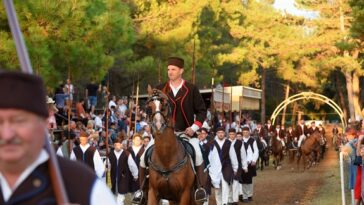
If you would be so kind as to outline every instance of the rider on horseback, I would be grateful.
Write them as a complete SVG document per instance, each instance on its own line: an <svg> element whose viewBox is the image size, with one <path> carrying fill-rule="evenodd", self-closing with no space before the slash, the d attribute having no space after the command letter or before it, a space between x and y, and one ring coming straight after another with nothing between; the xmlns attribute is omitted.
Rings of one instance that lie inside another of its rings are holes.
<svg viewBox="0 0 364 205"><path fill-rule="evenodd" d="M305 124L304 120L302 119L298 125L296 130L297 134L295 135L299 137L298 143L298 147L301 147L302 141L305 140L308 133L308 129L306 125Z"/></svg>
<svg viewBox="0 0 364 205"><path fill-rule="evenodd" d="M281 127L278 123L276 126L276 129L273 131L274 135L275 137L276 135L277 140L281 142L283 147L285 147L284 136L285 138L285 130L281 129Z"/></svg>
<svg viewBox="0 0 364 205"><path fill-rule="evenodd" d="M198 180L202 186L204 186L207 173L204 172L204 166L202 154L198 139L193 137L196 131L201 128L206 116L206 108L202 97L198 88L194 85L185 81L182 77L184 70L184 60L177 57L170 57L168 60L168 73L169 81L156 87L168 96L170 103L173 116L175 133L182 138L187 139L194 148L195 154L195 168ZM145 172L146 166L144 161L145 155L144 153L141 157L140 168L140 182L143 183L145 176ZM200 195L199 193L199 197L194 200L198 201L207 200L206 194ZM154 143L153 139L148 145L149 148Z"/></svg>

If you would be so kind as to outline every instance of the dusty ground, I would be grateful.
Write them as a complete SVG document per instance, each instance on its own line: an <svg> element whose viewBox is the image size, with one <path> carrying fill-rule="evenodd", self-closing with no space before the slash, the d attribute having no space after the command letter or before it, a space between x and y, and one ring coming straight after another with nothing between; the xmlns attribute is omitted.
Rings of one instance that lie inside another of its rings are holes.
<svg viewBox="0 0 364 205"><path fill-rule="evenodd" d="M335 152L330 143L328 150L323 161L319 164L306 171L297 171L297 167L295 163L289 164L287 160L284 162L281 170L274 170L271 166L263 171L258 171L258 176L254 180L254 193L253 202L247 203L253 205L260 205L264 204L277 205L330 205L341 204L339 177L338 154ZM214 197L210 197L210 204L215 205ZM326 133L330 133L331 129L328 128ZM244 204L240 202L239 204Z"/></svg>

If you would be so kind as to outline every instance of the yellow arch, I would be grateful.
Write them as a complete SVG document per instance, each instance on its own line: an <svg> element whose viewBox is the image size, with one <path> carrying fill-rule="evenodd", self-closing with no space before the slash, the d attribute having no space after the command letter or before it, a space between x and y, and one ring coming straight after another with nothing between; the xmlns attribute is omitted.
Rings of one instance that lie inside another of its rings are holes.
<svg viewBox="0 0 364 205"><path fill-rule="evenodd" d="M311 92L302 92L300 93L292 96L288 98L278 105L276 109L274 111L271 117L272 125L275 122L276 118L281 111L290 104L296 101L306 99L312 99L320 101L325 103L332 107L339 116L340 117L343 128L344 129L345 129L347 125L344 116L344 114L341 108L332 100L323 95Z"/></svg>

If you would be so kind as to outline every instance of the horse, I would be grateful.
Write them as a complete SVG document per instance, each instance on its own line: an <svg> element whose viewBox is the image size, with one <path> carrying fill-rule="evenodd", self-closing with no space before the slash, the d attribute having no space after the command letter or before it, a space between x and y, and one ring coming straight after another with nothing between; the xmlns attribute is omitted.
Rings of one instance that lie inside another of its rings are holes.
<svg viewBox="0 0 364 205"><path fill-rule="evenodd" d="M307 168L308 170L315 162L318 162L321 156L321 146L324 142L324 140L321 133L317 131L316 131L308 137L303 143L301 146L301 154L298 156L297 161L297 167L299 171L299 166L300 160L303 156L304 170ZM308 164L306 168L306 166L306 162L308 162Z"/></svg>
<svg viewBox="0 0 364 205"><path fill-rule="evenodd" d="M263 170L265 165L269 162L267 162L269 159L269 155L267 145L264 145L262 141L259 136L260 135L255 135L254 137L257 143L257 145L259 152L259 156L258 160L257 165L259 165L261 170Z"/></svg>
<svg viewBox="0 0 364 205"><path fill-rule="evenodd" d="M152 132L155 140L154 149L149 160L149 178L147 198L147 205L157 205L161 199L166 199L171 204L188 205L192 205L196 204L193 196L196 177L193 170L193 162L185 150L183 145L174 132L174 123L171 115L171 111L168 98L162 91L148 87L148 92L151 96L147 102L147 109L150 109L150 113Z"/></svg>
<svg viewBox="0 0 364 205"><path fill-rule="evenodd" d="M279 170L281 168L280 163L283 159L283 147L282 142L277 139L278 136L275 134L273 134L271 138L271 152L273 156L274 160L274 165L277 170Z"/></svg>

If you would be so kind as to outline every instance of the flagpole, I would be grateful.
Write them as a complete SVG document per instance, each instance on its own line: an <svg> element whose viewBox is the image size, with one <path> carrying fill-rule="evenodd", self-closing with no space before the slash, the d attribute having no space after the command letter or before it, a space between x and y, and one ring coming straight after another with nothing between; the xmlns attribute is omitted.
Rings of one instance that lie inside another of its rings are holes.
<svg viewBox="0 0 364 205"><path fill-rule="evenodd" d="M108 127L109 119L109 109L108 105L109 101L109 86L110 72L108 71L107 89L106 94L106 100L105 113L106 117L105 122L105 134L106 134L105 138L106 142L105 141L106 153L106 167L109 168L108 160L109 154L109 125ZM108 175L106 174L106 184L108 184ZM105 172L107 173L109 172Z"/></svg>
<svg viewBox="0 0 364 205"><path fill-rule="evenodd" d="M135 113L134 128L134 133L136 133L137 117L138 111L139 95L139 72L138 74L138 78L136 94L136 98L135 102L136 100L135 107Z"/></svg>
<svg viewBox="0 0 364 205"><path fill-rule="evenodd" d="M68 93L68 100L69 98L68 103L68 155L70 158L71 152L71 144L70 140L71 122L70 118L71 114L72 104L70 93L71 88L70 85L70 68L68 68L68 79L69 79L67 83L68 85L67 91Z"/></svg>
<svg viewBox="0 0 364 205"><path fill-rule="evenodd" d="M22 72L32 74L33 70L30 61L29 56L22 34L18 21L15 10L14 5L12 0L4 0L4 4L8 20L12 35L14 39L18 57L21 67ZM52 186L54 190L57 203L61 205L69 204L68 196L67 196L60 171L57 159L55 153L53 149L48 141L48 137L46 134L44 138L45 147L48 152L49 156L49 171L51 178Z"/></svg>

